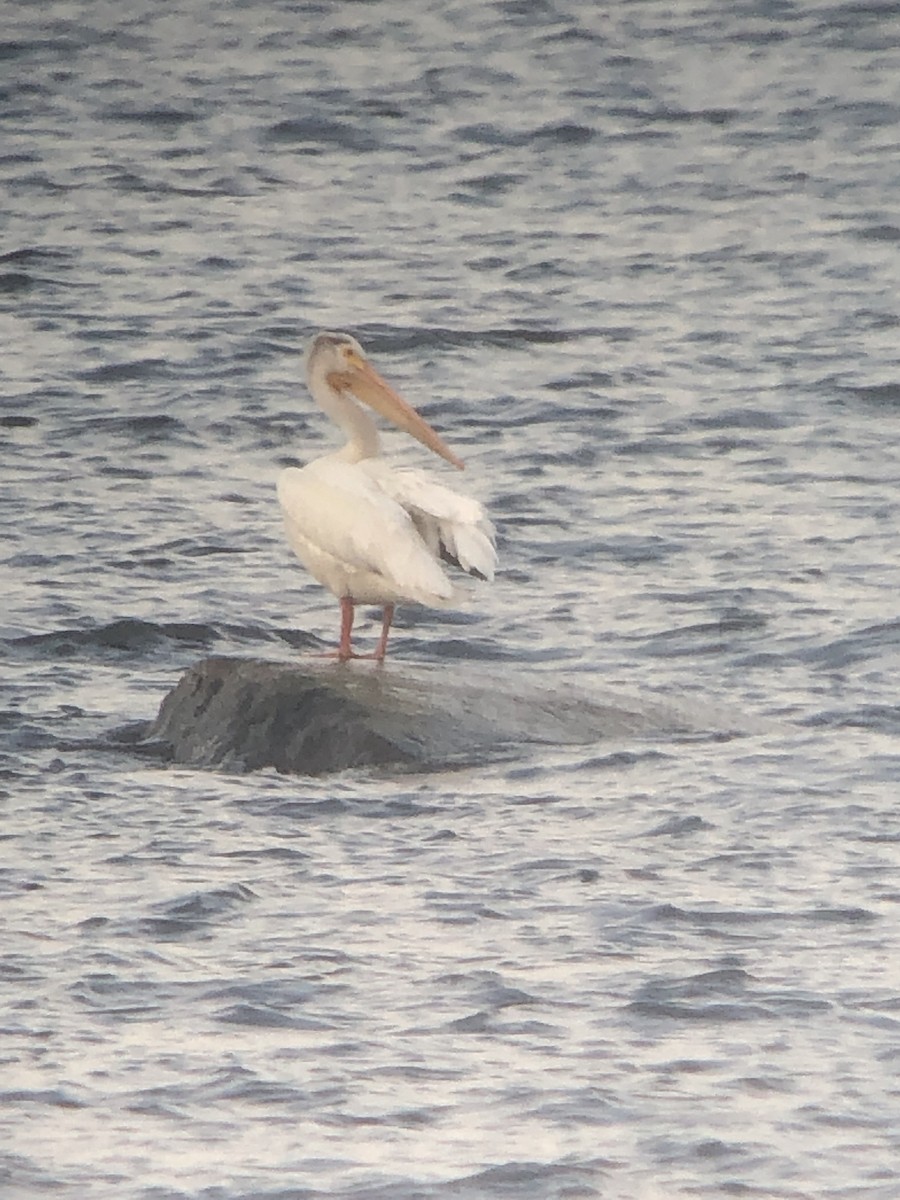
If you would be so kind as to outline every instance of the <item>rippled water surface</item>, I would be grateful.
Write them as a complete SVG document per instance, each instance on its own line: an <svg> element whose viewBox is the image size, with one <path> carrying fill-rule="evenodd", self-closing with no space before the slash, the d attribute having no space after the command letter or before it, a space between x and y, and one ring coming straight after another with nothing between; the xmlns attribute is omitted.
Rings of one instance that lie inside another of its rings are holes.
<svg viewBox="0 0 900 1200"><path fill-rule="evenodd" d="M265 1200L737 1196L893 1200L900 1190L900 818L900 610L900 307L900 4L767 1L596 4L588 0L146 3L8 4L0 37L2 252L2 738L0 1190L13 1200ZM503 572L461 612L400 611L393 663L444 669L455 684L568 688L680 717L585 745L538 746L445 771L355 771L313 779L168 769L109 741L112 729L150 717L185 669L208 653L291 659L335 642L338 608L283 545L273 490L279 468L326 451L335 437L304 394L300 351L315 328L350 329L467 461L466 484L498 522Z"/></svg>

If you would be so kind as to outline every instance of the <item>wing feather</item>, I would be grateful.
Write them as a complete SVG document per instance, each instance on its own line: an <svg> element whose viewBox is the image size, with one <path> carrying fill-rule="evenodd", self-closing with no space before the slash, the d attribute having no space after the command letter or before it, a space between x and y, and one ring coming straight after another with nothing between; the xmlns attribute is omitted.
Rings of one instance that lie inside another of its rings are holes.
<svg viewBox="0 0 900 1200"><path fill-rule="evenodd" d="M318 460L303 468L288 468L278 477L278 496L295 551L329 587L333 583L312 567L308 554L300 552L308 548L327 562L334 559L336 572L364 574L384 579L386 600L393 594L428 603L452 597L452 588L442 569L420 537L410 513L358 464L346 463L332 458Z"/></svg>
<svg viewBox="0 0 900 1200"><path fill-rule="evenodd" d="M491 581L497 565L494 530L481 504L473 498L458 493L436 481L427 473L418 469L389 467L382 459L368 459L359 464L385 495L389 496L409 514L425 543L434 555L442 557L458 565L465 571Z"/></svg>

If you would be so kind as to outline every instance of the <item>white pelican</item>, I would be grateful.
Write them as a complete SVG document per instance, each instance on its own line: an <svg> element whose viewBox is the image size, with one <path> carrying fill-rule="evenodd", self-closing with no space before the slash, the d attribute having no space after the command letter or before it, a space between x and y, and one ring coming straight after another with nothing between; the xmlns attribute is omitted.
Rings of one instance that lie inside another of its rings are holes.
<svg viewBox="0 0 900 1200"><path fill-rule="evenodd" d="M389 466L382 457L377 424L357 400L366 404L460 470L464 466L431 427L371 366L358 342L346 333L321 332L311 341L306 358L307 381L312 397L348 438L344 448L299 468L286 468L276 482L289 543L308 571L340 600L342 618L338 660L355 657L350 641L356 603L382 605L384 623L373 658L384 660L396 602L409 601L440 607L454 600L455 590L442 565L442 560L480 578L492 580L497 561L492 527L479 502L450 490L423 471Z"/></svg>

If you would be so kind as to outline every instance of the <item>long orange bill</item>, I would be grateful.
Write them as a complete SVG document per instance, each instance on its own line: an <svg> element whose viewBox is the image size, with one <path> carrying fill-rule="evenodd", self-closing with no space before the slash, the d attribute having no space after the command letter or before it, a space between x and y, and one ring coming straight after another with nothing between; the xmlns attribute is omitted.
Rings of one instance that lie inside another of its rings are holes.
<svg viewBox="0 0 900 1200"><path fill-rule="evenodd" d="M350 390L362 401L458 469L464 469L464 464L449 448L434 429L421 417L419 413L392 388L370 364L366 363L352 370L334 373L329 376L329 383L341 389Z"/></svg>

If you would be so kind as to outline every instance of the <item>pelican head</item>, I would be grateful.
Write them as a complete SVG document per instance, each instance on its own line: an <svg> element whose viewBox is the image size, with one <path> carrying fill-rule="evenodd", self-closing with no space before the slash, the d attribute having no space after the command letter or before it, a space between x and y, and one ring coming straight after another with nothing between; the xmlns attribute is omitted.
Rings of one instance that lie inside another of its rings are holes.
<svg viewBox="0 0 900 1200"><path fill-rule="evenodd" d="M349 334L341 332L321 332L314 337L307 350L306 369L311 388L315 379L323 379L330 389L343 395L350 394L460 470L465 465L446 445L434 429L382 377L369 362L359 342Z"/></svg>

